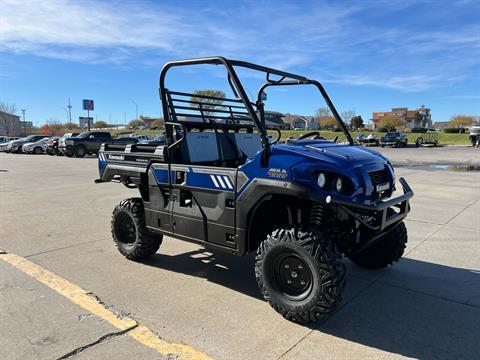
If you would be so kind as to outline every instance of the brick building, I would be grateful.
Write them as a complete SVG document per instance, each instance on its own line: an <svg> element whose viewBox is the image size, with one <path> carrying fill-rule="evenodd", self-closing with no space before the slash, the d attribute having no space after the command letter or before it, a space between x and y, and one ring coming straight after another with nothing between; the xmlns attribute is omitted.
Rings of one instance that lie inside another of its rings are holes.
<svg viewBox="0 0 480 360"><path fill-rule="evenodd" d="M20 123L20 117L16 115L0 111L0 135L9 136L20 136L22 131Z"/></svg>
<svg viewBox="0 0 480 360"><path fill-rule="evenodd" d="M432 126L431 114L430 109L422 105L421 107L415 110L410 110L407 108L392 108L391 111L383 112L373 112L371 121L373 129L377 128L379 125L379 123L383 118L393 116L400 118L405 121L405 128L409 129L416 128L431 128Z"/></svg>

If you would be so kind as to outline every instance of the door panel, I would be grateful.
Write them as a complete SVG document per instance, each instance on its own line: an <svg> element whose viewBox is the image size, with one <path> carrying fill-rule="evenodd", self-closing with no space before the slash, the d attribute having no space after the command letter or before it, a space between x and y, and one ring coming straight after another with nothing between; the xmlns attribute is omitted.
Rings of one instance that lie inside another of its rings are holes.
<svg viewBox="0 0 480 360"><path fill-rule="evenodd" d="M235 195L234 191L236 169L200 166L186 166L172 165L171 170L172 177L173 211L172 216L175 234L189 238L212 243L232 248L236 248L235 239L235 216L234 201Z"/></svg>

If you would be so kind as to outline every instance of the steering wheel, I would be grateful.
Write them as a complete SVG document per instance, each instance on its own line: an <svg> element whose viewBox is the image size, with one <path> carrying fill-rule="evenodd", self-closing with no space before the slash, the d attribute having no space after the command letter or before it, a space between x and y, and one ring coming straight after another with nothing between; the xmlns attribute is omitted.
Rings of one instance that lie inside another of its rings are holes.
<svg viewBox="0 0 480 360"><path fill-rule="evenodd" d="M320 132L318 131L313 131L304 134L298 137L296 140L302 140L310 138L314 139L312 140L318 139L325 140L325 138L321 136Z"/></svg>

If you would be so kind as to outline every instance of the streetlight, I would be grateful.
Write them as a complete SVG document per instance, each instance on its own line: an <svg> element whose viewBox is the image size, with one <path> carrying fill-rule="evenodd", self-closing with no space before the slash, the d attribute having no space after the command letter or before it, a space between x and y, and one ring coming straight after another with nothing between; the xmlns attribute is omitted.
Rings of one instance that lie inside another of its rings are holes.
<svg viewBox="0 0 480 360"><path fill-rule="evenodd" d="M131 98L128 99L130 100L135 104L136 110L136 120L138 120L138 104Z"/></svg>

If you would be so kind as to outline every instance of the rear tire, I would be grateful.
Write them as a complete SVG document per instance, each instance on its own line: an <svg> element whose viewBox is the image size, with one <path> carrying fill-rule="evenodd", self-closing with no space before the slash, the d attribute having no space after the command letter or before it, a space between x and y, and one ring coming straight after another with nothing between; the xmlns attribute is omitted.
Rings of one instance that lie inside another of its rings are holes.
<svg viewBox="0 0 480 360"><path fill-rule="evenodd" d="M79 158L83 158L86 154L86 148L84 146L80 145L81 146L77 146L74 150L74 153L75 157Z"/></svg>
<svg viewBox="0 0 480 360"><path fill-rule="evenodd" d="M333 240L321 233L314 231L285 227L274 231L259 245L255 262L255 272L257 283L264 298L272 307L284 317L289 320L301 323L315 322L323 319L336 310L341 302L346 279L345 267L335 247Z"/></svg>
<svg viewBox="0 0 480 360"><path fill-rule="evenodd" d="M407 234L407 230L403 221L399 224L377 242L372 245L356 256L350 257L351 261L361 267L368 269L379 269L384 268L398 261L403 256L406 246L408 238Z"/></svg>
<svg viewBox="0 0 480 360"><path fill-rule="evenodd" d="M162 235L155 236L146 229L143 201L139 198L131 198L122 201L114 208L111 224L111 230L113 239L120 253L129 259L137 261L143 259L156 253L162 242Z"/></svg>
<svg viewBox="0 0 480 360"><path fill-rule="evenodd" d="M39 155L43 153L43 152L42 148L38 147L37 147L35 148L34 148L33 152L34 154Z"/></svg>

